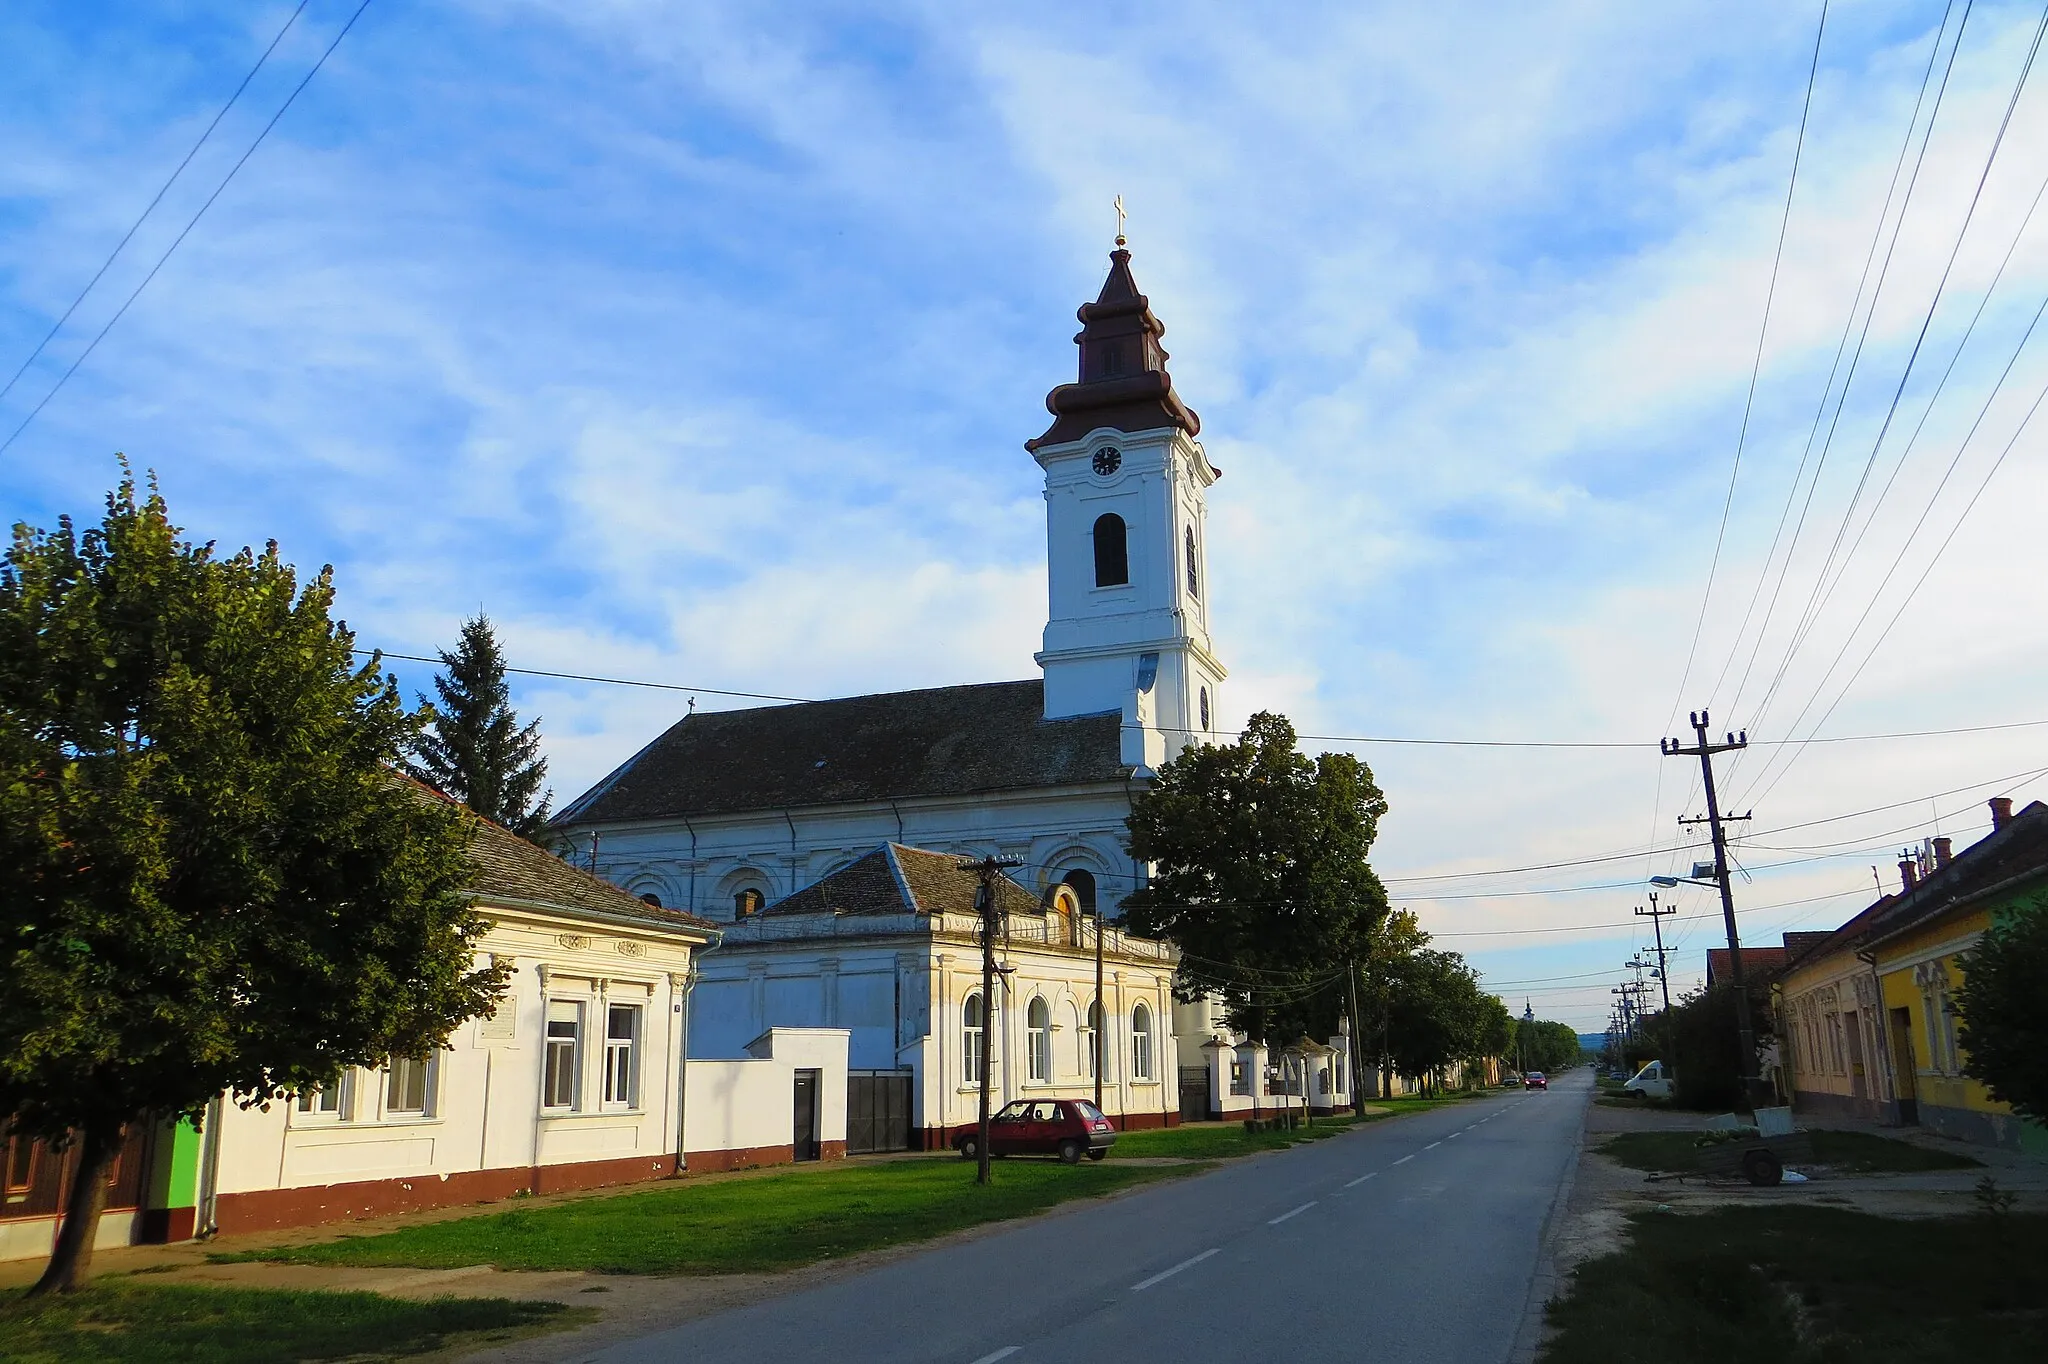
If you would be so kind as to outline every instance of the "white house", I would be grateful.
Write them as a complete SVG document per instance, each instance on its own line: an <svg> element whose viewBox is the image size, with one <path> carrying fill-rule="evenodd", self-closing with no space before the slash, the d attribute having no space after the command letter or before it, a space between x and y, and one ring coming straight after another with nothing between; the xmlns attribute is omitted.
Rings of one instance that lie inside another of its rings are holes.
<svg viewBox="0 0 2048 1364"><path fill-rule="evenodd" d="M1130 274L1130 254L1119 245L1098 299L1080 308L1079 381L1054 388L1046 401L1056 420L1027 447L1045 473L1049 606L1036 678L686 716L561 812L556 823L596 870L623 887L717 921L740 920L842 868L885 842L956 853L1020 858L1019 880L1035 893L1064 880L1087 909L1119 902L1145 875L1123 850L1130 802L1160 764L1192 740L1213 735L1224 671L1208 637L1205 496L1217 476L1196 439L1201 424L1174 392L1159 324Z"/></svg>
<svg viewBox="0 0 2048 1364"><path fill-rule="evenodd" d="M658 1178L676 1173L845 1155L848 1033L842 1028L772 1028L742 1038L720 1059L683 1063L695 955L718 936L717 927L676 910L654 907L563 862L499 827L479 820L470 844L473 904L491 923L477 951L513 967L508 991L494 1014L464 1024L430 1059L348 1071L325 1088L246 1110L225 1096L210 1107L203 1128L163 1123L132 1132L114 1173L114 1196L100 1226L99 1245L184 1239L207 1229L237 1232ZM77 1155L11 1136L0 1160L7 1199L0 1207L0 1259L47 1255Z"/></svg>
<svg viewBox="0 0 2048 1364"><path fill-rule="evenodd" d="M1180 1121L1171 985L1177 958L1170 945L1127 935L1111 924L1101 931L1101 993L1097 994L1097 924L1064 884L1041 898L1007 878L999 882L1003 914L994 1009L984 1009L976 876L962 869L960 857L891 844L857 857L849 866L728 929L721 947L704 957L691 1037L692 1056L725 1056L766 1029L796 1026L844 1029L850 1037L849 1143L852 1150L939 1149L977 1120L981 1067L987 1063L996 1104L1020 1097L1092 1098L1099 1065L1103 1108L1121 1129L1155 1127Z"/></svg>

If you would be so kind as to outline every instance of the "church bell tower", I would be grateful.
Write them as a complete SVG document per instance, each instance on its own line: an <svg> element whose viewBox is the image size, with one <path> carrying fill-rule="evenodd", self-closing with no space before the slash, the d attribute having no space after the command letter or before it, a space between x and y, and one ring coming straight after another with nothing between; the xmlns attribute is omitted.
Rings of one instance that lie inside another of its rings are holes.
<svg viewBox="0 0 2048 1364"><path fill-rule="evenodd" d="M1160 342L1165 330L1131 276L1129 251L1120 234L1100 296L1079 308L1079 379L1053 389L1046 398L1053 425L1025 446L1046 473L1049 615L1038 660L1044 671L1046 719L1119 711L1123 717L1122 761L1134 767L1154 769L1190 743L1214 740L1219 689L1227 674L1211 649L1207 620L1206 489L1220 477L1197 440L1201 421L1176 395Z"/></svg>

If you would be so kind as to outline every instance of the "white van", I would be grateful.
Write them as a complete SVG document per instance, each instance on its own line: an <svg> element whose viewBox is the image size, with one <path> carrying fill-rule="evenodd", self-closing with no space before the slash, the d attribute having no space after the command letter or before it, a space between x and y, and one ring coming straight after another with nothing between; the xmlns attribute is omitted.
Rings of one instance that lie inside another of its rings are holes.
<svg viewBox="0 0 2048 1364"><path fill-rule="evenodd" d="M1623 1086L1622 1092L1637 1094L1647 1098L1670 1099L1674 1085L1661 1060L1652 1060L1642 1067L1635 1076Z"/></svg>

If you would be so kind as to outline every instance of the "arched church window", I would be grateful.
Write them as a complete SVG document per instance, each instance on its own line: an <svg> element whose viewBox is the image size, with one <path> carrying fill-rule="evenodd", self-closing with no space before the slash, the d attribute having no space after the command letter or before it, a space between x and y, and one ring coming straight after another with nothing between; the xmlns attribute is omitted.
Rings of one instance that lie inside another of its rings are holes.
<svg viewBox="0 0 2048 1364"><path fill-rule="evenodd" d="M963 1083L974 1084L981 1080L985 1054L986 1031L982 996L977 992L969 995L964 1003L962 1051Z"/></svg>
<svg viewBox="0 0 2048 1364"><path fill-rule="evenodd" d="M643 903L655 908L662 908L661 898L657 893L650 891L641 894L639 898Z"/></svg>
<svg viewBox="0 0 2048 1364"><path fill-rule="evenodd" d="M1198 697L1199 703L1199 719L1200 727L1205 733L1211 729L1211 714L1210 695L1205 685L1199 689Z"/></svg>
<svg viewBox="0 0 2048 1364"><path fill-rule="evenodd" d="M1196 543L1192 528L1188 527L1185 532L1185 555L1187 590L1190 598L1200 598Z"/></svg>
<svg viewBox="0 0 2048 1364"><path fill-rule="evenodd" d="M1093 531L1095 583L1098 587L1123 585L1129 582L1126 523L1119 515L1106 513L1095 520Z"/></svg>
<svg viewBox="0 0 2048 1364"><path fill-rule="evenodd" d="M1061 879L1074 893L1076 901L1084 914L1095 914L1097 899L1096 878L1092 872L1079 868L1071 868L1061 873Z"/></svg>
<svg viewBox="0 0 2048 1364"><path fill-rule="evenodd" d="M765 894L757 888L749 887L737 892L734 897L734 916L736 920L743 920L759 913L765 906Z"/></svg>
<svg viewBox="0 0 2048 1364"><path fill-rule="evenodd" d="M1036 1083L1051 1079L1052 1060L1051 1049L1051 1023L1049 1006L1043 998L1034 996L1027 1009L1027 1040L1028 1078Z"/></svg>

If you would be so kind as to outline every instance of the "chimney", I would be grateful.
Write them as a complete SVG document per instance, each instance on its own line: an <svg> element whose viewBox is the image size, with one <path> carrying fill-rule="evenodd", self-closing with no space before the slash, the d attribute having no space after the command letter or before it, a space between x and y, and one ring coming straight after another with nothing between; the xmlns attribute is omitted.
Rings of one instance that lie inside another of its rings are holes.
<svg viewBox="0 0 2048 1364"><path fill-rule="evenodd" d="M1898 865L1902 880L1902 893L1909 894L1916 888L1918 881L1918 870L1917 859L1910 857L1904 857L1899 860Z"/></svg>
<svg viewBox="0 0 2048 1364"><path fill-rule="evenodd" d="M1935 859L1935 866L1937 870L1948 867L1952 859L1952 840L1945 836L1939 836L1932 839Z"/></svg>
<svg viewBox="0 0 2048 1364"><path fill-rule="evenodd" d="M1993 797L1989 802L1992 818L1994 832L2004 828L2012 816L2012 802L2010 797Z"/></svg>

